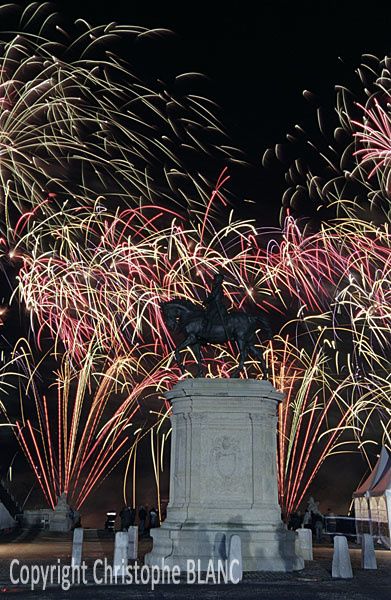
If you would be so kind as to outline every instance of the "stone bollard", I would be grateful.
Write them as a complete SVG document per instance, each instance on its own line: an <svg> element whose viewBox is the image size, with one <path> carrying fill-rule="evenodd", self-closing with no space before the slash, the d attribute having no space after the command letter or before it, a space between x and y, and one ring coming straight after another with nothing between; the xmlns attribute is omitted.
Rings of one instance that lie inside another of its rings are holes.
<svg viewBox="0 0 391 600"><path fill-rule="evenodd" d="M363 569L377 569L377 564L372 535L368 534L363 534L362 537L361 565Z"/></svg>
<svg viewBox="0 0 391 600"><path fill-rule="evenodd" d="M229 573L232 583L237 583L242 580L243 576L242 557L241 540L239 535L233 535L230 537L229 546L228 557ZM233 561L235 561L233 565Z"/></svg>
<svg viewBox="0 0 391 600"><path fill-rule="evenodd" d="M114 575L116 576L125 574L125 571L128 564L128 532L116 532L115 537L114 562Z"/></svg>
<svg viewBox="0 0 391 600"><path fill-rule="evenodd" d="M298 544L297 545L297 551L300 556L306 561L312 561L313 559L312 533L311 529L305 528L300 528L296 530Z"/></svg>
<svg viewBox="0 0 391 600"><path fill-rule="evenodd" d="M137 560L138 554L138 527L136 526L130 526L128 529L128 559L135 560Z"/></svg>
<svg viewBox="0 0 391 600"><path fill-rule="evenodd" d="M353 576L350 558L348 545L346 537L338 535L334 537L334 549L332 565L332 578L352 578Z"/></svg>
<svg viewBox="0 0 391 600"><path fill-rule="evenodd" d="M72 566L80 566L82 561L82 554L83 542L84 532L83 528L75 528L73 534L72 557Z"/></svg>

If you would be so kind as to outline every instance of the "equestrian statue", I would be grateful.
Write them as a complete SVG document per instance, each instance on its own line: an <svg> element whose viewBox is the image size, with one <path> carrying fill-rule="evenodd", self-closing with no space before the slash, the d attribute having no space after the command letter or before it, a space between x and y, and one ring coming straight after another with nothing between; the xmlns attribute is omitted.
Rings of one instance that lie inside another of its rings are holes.
<svg viewBox="0 0 391 600"><path fill-rule="evenodd" d="M218 273L214 277L211 291L204 301L204 309L188 300L182 299L174 299L160 304L164 320L169 330L181 332L184 336L183 340L175 349L175 359L182 373L184 373L185 369L179 353L187 347L191 348L196 358L198 365L197 377L202 377L203 371L201 347L210 344L222 344L231 341L236 342L239 352L239 364L230 377L238 377L248 356L252 354L259 362L265 379L268 378L267 370L262 351L255 346L257 330L261 330L263 339L272 339L272 334L270 325L266 317L262 315L252 316L241 310L233 311L228 311L225 306L223 285L224 277L222 273Z"/></svg>

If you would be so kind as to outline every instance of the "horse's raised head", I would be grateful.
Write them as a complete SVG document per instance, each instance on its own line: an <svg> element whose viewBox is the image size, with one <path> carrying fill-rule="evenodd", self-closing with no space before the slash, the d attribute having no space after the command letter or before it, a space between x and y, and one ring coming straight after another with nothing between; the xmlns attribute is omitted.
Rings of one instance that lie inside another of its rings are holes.
<svg viewBox="0 0 391 600"><path fill-rule="evenodd" d="M172 302L168 301L162 301L160 302L159 303L159 307L162 313L163 317L163 319L169 329L175 329L176 325L176 317L177 317L174 310L173 309Z"/></svg>
<svg viewBox="0 0 391 600"><path fill-rule="evenodd" d="M189 317L199 312L199 308L190 301L183 298L173 298L175 299L160 302L159 306L162 311L164 321L169 329L176 329L181 323L183 318L187 319Z"/></svg>

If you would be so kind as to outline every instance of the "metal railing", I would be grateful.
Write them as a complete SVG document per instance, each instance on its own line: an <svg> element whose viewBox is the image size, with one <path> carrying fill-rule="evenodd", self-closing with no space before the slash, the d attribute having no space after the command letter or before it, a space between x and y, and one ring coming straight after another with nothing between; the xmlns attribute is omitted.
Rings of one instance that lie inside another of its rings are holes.
<svg viewBox="0 0 391 600"><path fill-rule="evenodd" d="M349 537L356 537L356 521L354 517L342 516L337 515L333 516L324 516L324 533L330 535L343 535Z"/></svg>

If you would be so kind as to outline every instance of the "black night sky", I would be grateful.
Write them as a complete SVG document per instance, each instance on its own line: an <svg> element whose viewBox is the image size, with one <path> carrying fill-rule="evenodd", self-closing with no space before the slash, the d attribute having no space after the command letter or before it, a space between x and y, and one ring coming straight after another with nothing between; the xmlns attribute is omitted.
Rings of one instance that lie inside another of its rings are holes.
<svg viewBox="0 0 391 600"><path fill-rule="evenodd" d="M284 168L276 163L268 168L262 168L262 156L267 148L286 141L286 134L299 122L310 133L314 118L314 109L303 97L302 90L309 90L315 94L315 106L323 106L333 120L334 88L336 84L350 85L362 54L374 54L381 57L390 52L391 5L384 2L366 3L328 1L314 2L249 1L213 2L155 2L68 0L55 3L64 19L82 18L97 24L113 21L155 28L169 28L175 35L162 40L143 57L146 72L167 81L181 73L192 71L204 73L207 77L203 93L216 101L220 108L221 119L230 135L233 145L244 151L248 166L230 170L232 191L242 212L245 205L248 213L238 215L255 217L259 225L277 226L283 193L285 189ZM359 456L347 456L330 459L321 471L312 491L324 511L330 506L335 512L347 512L351 492L364 474L365 466ZM88 501L86 525L99 524L106 509L120 510L122 501L122 473L121 469ZM147 459L140 475L140 503L154 504L151 465ZM5 452L6 462L0 460L2 473L8 468L9 453ZM132 55L125 46L120 51L132 63ZM345 488L337 494L338 481L343 478ZM241 199L252 199L256 204L243 205Z"/></svg>
<svg viewBox="0 0 391 600"><path fill-rule="evenodd" d="M322 108L331 131L335 124L334 111L335 85L353 86L357 78L355 72L364 53L382 57L390 51L389 27L391 18L391 8L385 3L376 3L362 11L352 2L270 2L254 3L249 1L221 3L196 2L192 3L168 2L113 2L60 0L53 4L66 25L81 17L93 26L113 22L138 25L150 28L166 28L173 32L173 36L164 36L146 45L124 44L116 50L147 79L160 79L170 85L177 75L186 72L203 73L206 77L199 90L218 104L222 123L231 137L232 144L242 151L249 166L241 168L230 167L230 188L238 201L236 208L241 209L240 199L252 199L255 207L246 206L260 225L273 226L278 224L282 196L286 188L283 165L276 161L262 169L262 157L266 149L285 143L297 123L310 135L316 128L316 108ZM312 93L311 103L303 97L304 89ZM6 30L9 22L2 24Z"/></svg>
<svg viewBox="0 0 391 600"><path fill-rule="evenodd" d="M89 22L104 23L114 21L172 30L177 36L159 43L155 53L151 49L143 58L147 69L168 81L179 73L193 71L205 74L209 78L204 91L221 106L221 119L231 135L233 144L243 150L252 168L231 173L233 190L243 198L256 200L255 216L260 224L277 225L282 195L286 187L283 168L261 169L261 162L264 150L286 140L286 135L298 123L309 132L314 125L314 107L321 106L331 111L329 120L333 120L334 88L335 84L350 85L362 54L374 54L382 58L390 49L389 31L391 8L381 2L362 10L353 2L239 2L137 2L96 2L88 0L81 3L72 1L59 3L62 12L72 18L83 17ZM303 89L315 94L314 104L310 105L302 96ZM126 57L126 46L122 50Z"/></svg>

